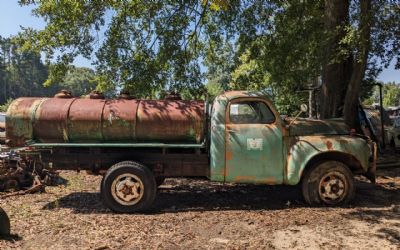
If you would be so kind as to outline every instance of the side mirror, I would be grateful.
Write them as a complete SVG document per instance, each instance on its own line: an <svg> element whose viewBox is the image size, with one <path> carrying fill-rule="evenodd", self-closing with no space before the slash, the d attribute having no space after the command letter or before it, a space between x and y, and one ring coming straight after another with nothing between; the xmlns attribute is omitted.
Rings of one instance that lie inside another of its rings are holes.
<svg viewBox="0 0 400 250"><path fill-rule="evenodd" d="M306 112L308 111L308 106L305 104L301 104L300 107L301 112L305 113Z"/></svg>
<svg viewBox="0 0 400 250"><path fill-rule="evenodd" d="M308 110L308 106L305 104L301 104L300 106L300 110L296 116L295 115L294 120L293 118L288 126L289 127L291 126L294 121L296 121L301 114L307 112Z"/></svg>

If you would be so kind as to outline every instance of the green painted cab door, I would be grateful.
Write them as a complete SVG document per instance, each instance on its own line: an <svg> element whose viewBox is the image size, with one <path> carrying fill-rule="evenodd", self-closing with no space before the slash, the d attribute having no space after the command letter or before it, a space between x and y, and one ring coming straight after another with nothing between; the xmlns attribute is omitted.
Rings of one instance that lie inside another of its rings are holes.
<svg viewBox="0 0 400 250"><path fill-rule="evenodd" d="M267 103L259 99L240 99L231 101L228 107L226 123L225 182L249 183L282 184L284 172L283 169L283 142L281 129L277 122L277 114L273 113Z"/></svg>

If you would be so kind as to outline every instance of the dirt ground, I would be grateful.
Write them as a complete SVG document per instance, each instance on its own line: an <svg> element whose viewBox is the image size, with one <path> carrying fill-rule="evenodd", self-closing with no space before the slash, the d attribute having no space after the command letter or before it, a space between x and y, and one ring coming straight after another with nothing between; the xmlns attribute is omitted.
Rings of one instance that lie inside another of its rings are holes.
<svg viewBox="0 0 400 250"><path fill-rule="evenodd" d="M111 213L99 200L99 187L100 177L74 172L61 172L61 176L67 181L62 186L46 187L46 193L10 197L0 200L0 204L10 216L13 236L0 240L0 249L194 249L306 249L400 249L400 168L386 168L378 171L378 184L373 185L361 178L357 183L357 193L355 201L350 206L338 208L311 208L306 206L302 199L299 187L239 185L226 185L208 182L204 180L169 179L161 186L153 210L146 214L123 215Z"/></svg>

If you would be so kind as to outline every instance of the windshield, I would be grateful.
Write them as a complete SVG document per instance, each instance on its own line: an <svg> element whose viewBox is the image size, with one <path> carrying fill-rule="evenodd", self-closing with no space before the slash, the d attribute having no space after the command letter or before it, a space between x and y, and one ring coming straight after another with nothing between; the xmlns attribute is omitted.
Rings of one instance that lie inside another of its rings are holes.
<svg viewBox="0 0 400 250"><path fill-rule="evenodd" d="M0 122L5 122L5 114L0 114Z"/></svg>

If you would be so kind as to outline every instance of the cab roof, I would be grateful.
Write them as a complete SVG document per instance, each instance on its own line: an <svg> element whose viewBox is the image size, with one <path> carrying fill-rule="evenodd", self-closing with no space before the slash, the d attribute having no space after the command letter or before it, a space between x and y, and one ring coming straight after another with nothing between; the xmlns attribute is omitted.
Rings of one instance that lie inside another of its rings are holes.
<svg viewBox="0 0 400 250"><path fill-rule="evenodd" d="M225 97L229 100L236 99L234 98L247 97L267 97L267 95L261 92L257 91L227 91L220 96Z"/></svg>

